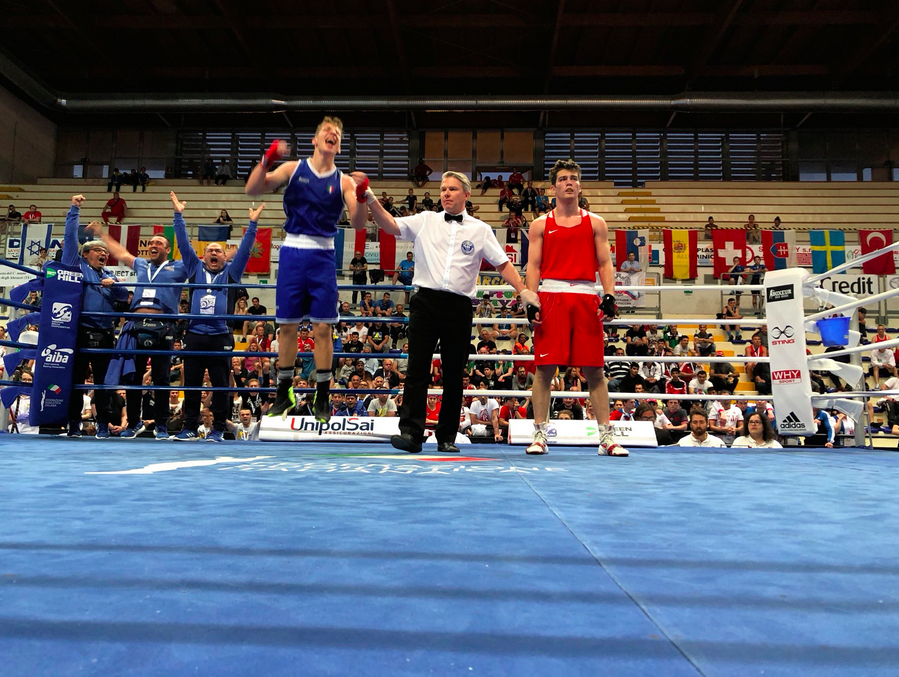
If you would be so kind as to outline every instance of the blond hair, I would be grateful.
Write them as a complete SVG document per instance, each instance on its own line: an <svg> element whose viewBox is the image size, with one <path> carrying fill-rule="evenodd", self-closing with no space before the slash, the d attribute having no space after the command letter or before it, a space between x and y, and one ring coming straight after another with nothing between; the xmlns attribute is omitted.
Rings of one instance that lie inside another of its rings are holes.
<svg viewBox="0 0 899 677"><path fill-rule="evenodd" d="M343 134L343 124L340 118L331 116L325 116L322 120L318 125L315 131L316 136L325 124L330 124L337 128L342 136Z"/></svg>
<svg viewBox="0 0 899 677"><path fill-rule="evenodd" d="M469 178L465 174L458 172L452 171L448 171L442 174L442 180L445 180L449 178L453 178L457 180L462 184L463 188L466 193L471 193L471 186Z"/></svg>

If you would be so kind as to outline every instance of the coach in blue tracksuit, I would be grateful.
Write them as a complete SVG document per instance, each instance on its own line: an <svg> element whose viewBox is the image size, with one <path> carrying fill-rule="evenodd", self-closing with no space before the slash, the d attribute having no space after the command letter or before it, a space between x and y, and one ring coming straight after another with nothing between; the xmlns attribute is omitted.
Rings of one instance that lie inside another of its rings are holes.
<svg viewBox="0 0 899 677"><path fill-rule="evenodd" d="M174 320L153 317L160 314L178 314L181 286L143 286L136 288L129 311L142 315L127 324L139 350L172 351L174 342ZM150 238L148 246L149 257L145 259L134 255L97 225L94 234L99 236L122 265L132 268L136 275L136 281L142 283L179 283L187 281L187 273L183 261L169 260L172 244L163 234L155 234ZM143 398L141 389L128 389L126 395L128 428L120 434L123 439L135 438L145 429L141 419L153 418L155 425L155 437L159 440L168 440L167 423L170 415L169 390L158 390L153 393L154 411L142 411ZM152 384L156 386L170 386L172 356L167 354L150 356ZM124 382L133 385L140 385L144 376L144 368L139 368L130 380ZM147 361L144 357L135 360L142 365Z"/></svg>
<svg viewBox="0 0 899 677"><path fill-rule="evenodd" d="M202 260L194 253L182 214L186 203L180 202L175 194L171 193L174 210L174 226L176 238L190 283L207 283L209 288L191 288L190 314L200 317L190 318L183 344L184 349L190 351L211 351L226 353L234 349L231 322L214 317L232 314L236 300L236 288L225 288L219 285L240 282L254 245L257 228L257 218L264 208L264 203L249 212L250 221L237 252L229 263L221 243L211 243L206 246ZM229 385L230 359L227 354L204 356L184 356L185 386L201 386L207 369L213 387L225 388ZM197 440L201 403L201 392L186 390L183 404L184 418L183 429L173 438L177 441ZM222 441L229 409L229 394L225 391L215 391L212 396L213 430L207 437L207 441Z"/></svg>
<svg viewBox="0 0 899 677"><path fill-rule="evenodd" d="M129 290L122 286L111 286L118 280L112 273L104 269L109 253L106 244L99 240L88 241L79 247L78 236L80 209L85 199L83 195L72 196L72 205L66 218L62 263L68 266L80 266L83 277L82 315L79 322L76 353L74 360L73 384L84 384L90 367L95 384L102 384L111 358L110 354L81 354L81 348L114 348L114 328L117 318L84 316L84 312L115 312L114 302L127 300ZM109 439L110 406L110 390L96 389L94 398L97 420L97 439ZM68 437L81 437L80 425L83 402L81 391L73 391L68 408Z"/></svg>

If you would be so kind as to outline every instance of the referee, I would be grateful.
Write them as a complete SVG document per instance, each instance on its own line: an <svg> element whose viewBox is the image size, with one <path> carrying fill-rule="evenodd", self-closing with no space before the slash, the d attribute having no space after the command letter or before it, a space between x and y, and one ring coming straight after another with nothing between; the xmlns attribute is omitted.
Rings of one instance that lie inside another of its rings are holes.
<svg viewBox="0 0 899 677"><path fill-rule="evenodd" d="M383 207L369 188L366 201L379 227L400 239L413 242L415 266L412 284L417 290L409 306L409 357L399 424L401 434L391 437L393 447L412 453L421 452L425 428L427 392L433 355L439 339L444 378L441 409L435 432L439 452L460 452L455 442L462 402L462 377L469 351L473 312L472 305L482 258L495 267L505 281L514 287L525 304L540 307L537 294L527 289L488 224L466 213L465 205L471 194L470 181L464 174L450 171L443 174L440 190L443 212L424 212L408 217L394 218Z"/></svg>

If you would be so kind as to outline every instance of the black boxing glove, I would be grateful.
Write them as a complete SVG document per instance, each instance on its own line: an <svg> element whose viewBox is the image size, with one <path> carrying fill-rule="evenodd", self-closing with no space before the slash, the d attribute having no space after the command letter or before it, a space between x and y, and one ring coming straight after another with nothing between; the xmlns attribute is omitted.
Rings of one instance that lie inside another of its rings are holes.
<svg viewBox="0 0 899 677"><path fill-rule="evenodd" d="M529 324L533 325L536 319L537 314L541 310L537 306L531 305L527 305L527 316Z"/></svg>
<svg viewBox="0 0 899 677"><path fill-rule="evenodd" d="M618 313L618 307L615 298L613 294L605 294L602 298L599 306L605 318L614 319Z"/></svg>

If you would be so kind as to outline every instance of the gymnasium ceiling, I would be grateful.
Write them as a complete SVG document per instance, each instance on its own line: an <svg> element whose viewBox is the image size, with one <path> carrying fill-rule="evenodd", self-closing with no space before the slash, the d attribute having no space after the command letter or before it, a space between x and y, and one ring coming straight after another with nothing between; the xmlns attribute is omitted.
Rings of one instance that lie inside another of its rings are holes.
<svg viewBox="0 0 899 677"><path fill-rule="evenodd" d="M413 97L446 96L493 97L690 95L702 93L893 92L899 83L899 2L892 0L565 0L554 2L482 0L336 0L321 3L269 0L0 0L4 34L2 53L54 93L74 97L214 95L288 97ZM895 114L852 115L801 111L760 113L683 113L673 117L670 111L537 111L456 113L421 110L350 113L346 117L404 126L473 126L503 119L503 126L574 125L614 126L794 126L801 124L898 125ZM122 123L184 126L193 124L254 125L269 119L300 126L320 112L214 113L146 111L116 114ZM57 121L69 123L85 116L69 112L41 110ZM3 83L28 99L13 81Z"/></svg>

